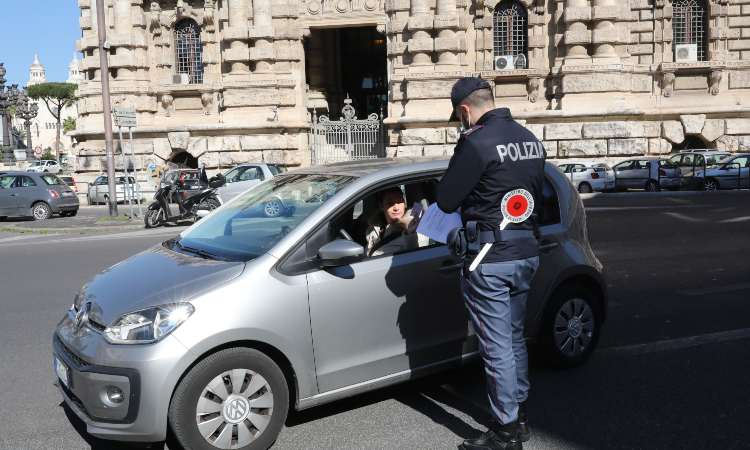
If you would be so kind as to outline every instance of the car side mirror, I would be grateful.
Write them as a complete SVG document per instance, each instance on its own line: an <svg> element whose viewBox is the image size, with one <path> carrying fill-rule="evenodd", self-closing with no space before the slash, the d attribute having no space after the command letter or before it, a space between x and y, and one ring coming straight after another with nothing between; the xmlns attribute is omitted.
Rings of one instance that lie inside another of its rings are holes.
<svg viewBox="0 0 750 450"><path fill-rule="evenodd" d="M321 247L318 252L318 258L322 267L333 267L345 265L358 261L364 256L365 252L364 248L359 244L349 240L341 239L337 239Z"/></svg>

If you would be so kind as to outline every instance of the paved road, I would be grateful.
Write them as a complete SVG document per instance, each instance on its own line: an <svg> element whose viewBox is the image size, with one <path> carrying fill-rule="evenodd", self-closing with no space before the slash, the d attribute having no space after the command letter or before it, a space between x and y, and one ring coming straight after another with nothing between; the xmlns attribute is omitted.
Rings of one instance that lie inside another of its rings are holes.
<svg viewBox="0 0 750 450"><path fill-rule="evenodd" d="M601 348L585 367L560 372L539 366L532 370L533 389L530 405L534 435L526 449L664 449L747 448L750 432L745 423L750 411L747 377L750 366L747 347L750 342L750 238L750 193L726 193L650 195L638 194L596 196L586 200L592 244L606 266L612 295L610 318L603 332ZM176 228L101 236L22 236L0 232L0 341L3 345L0 369L0 449L57 449L114 448L110 443L95 440L70 424L53 383L50 365L50 332L82 283L98 271L177 232ZM346 400L293 415L275 448L286 449L334 448L339 449L448 449L482 429L488 417L480 368L472 367Z"/></svg>

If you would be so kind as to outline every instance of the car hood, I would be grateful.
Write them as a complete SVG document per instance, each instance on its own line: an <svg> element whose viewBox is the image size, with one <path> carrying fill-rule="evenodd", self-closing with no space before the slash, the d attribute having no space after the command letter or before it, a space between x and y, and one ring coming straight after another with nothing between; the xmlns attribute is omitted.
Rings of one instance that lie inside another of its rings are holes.
<svg viewBox="0 0 750 450"><path fill-rule="evenodd" d="M77 302L80 306L90 301L89 318L100 325L108 326L124 314L154 306L190 300L239 276L244 269L244 263L209 260L175 252L159 245L123 261L101 272L83 287Z"/></svg>

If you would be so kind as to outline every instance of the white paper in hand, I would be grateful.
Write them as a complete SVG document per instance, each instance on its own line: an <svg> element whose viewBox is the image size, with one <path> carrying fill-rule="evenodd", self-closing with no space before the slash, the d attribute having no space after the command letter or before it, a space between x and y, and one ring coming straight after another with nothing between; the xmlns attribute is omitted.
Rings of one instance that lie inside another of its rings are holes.
<svg viewBox="0 0 750 450"><path fill-rule="evenodd" d="M433 203L426 211L421 219L417 228L417 232L428 237L433 240L442 243L446 243L448 233L455 228L462 227L461 217L459 213L455 213L447 214L440 210L437 203Z"/></svg>

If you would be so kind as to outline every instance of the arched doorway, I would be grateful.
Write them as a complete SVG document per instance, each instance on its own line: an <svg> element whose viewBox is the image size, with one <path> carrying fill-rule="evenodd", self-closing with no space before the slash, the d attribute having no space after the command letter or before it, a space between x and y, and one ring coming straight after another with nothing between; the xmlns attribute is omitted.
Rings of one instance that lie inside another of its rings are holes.
<svg viewBox="0 0 750 450"><path fill-rule="evenodd" d="M198 169L198 159L186 151L179 151L172 154L167 161L180 168L185 168Z"/></svg>
<svg viewBox="0 0 750 450"><path fill-rule="evenodd" d="M672 147L673 152L677 152L682 150L686 150L703 149L711 148L711 145L698 136L693 135L691 136L686 136L683 142L679 144L673 144Z"/></svg>

